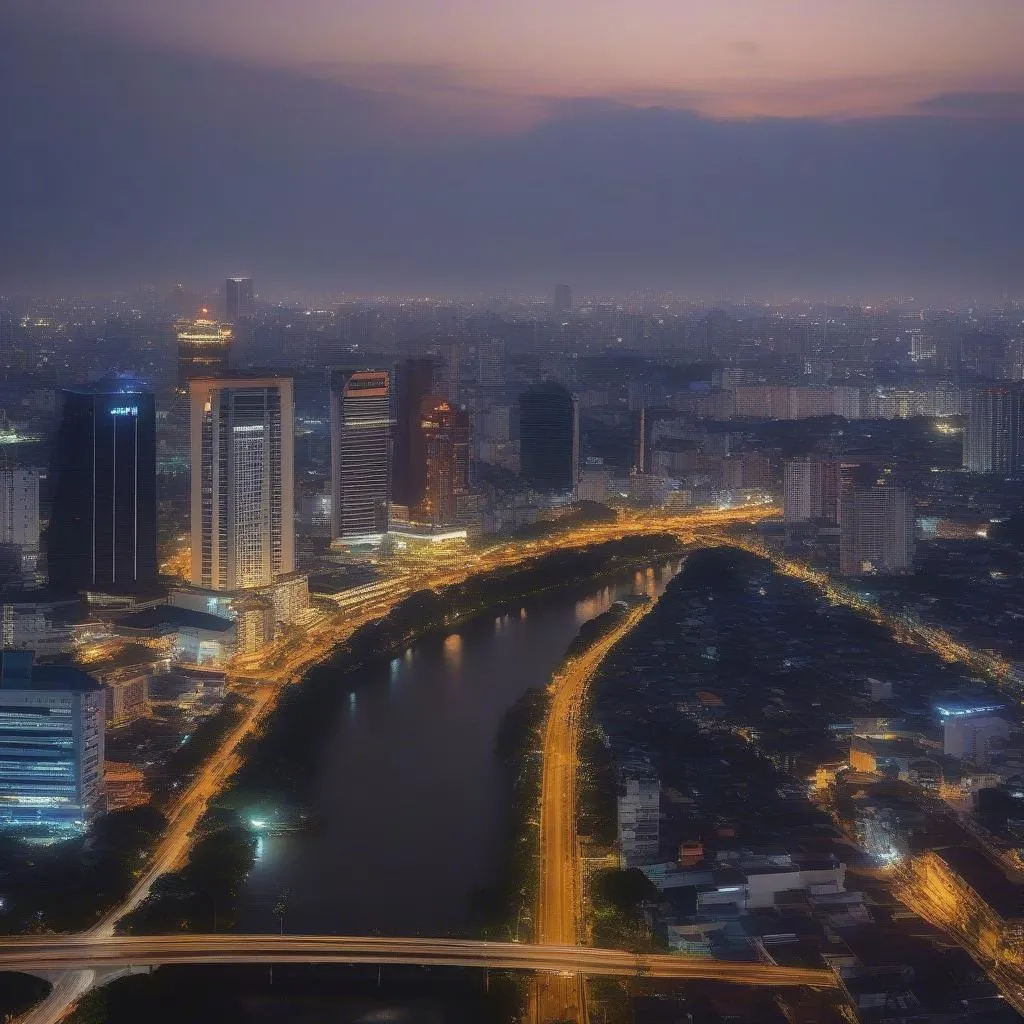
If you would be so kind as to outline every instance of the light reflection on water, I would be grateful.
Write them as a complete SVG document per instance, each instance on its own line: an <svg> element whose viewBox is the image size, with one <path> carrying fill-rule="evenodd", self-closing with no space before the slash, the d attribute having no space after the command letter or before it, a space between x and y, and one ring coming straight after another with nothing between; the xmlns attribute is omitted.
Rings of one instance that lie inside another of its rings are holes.
<svg viewBox="0 0 1024 1024"><path fill-rule="evenodd" d="M430 638L392 660L359 669L356 678L340 678L341 698L336 731L324 743L316 779L304 801L319 823L307 832L260 837L259 857L243 889L238 925L242 931L277 931L280 923L273 910L282 892L289 892L289 930L313 933L362 933L377 928L392 934L457 934L476 926L469 907L469 892L492 883L507 827L507 780L494 755L496 735L507 710L529 688L545 685L583 621L607 610L615 600L633 593L661 591L677 567L673 564L592 591L581 600L556 594L505 615L466 625L442 639Z"/></svg>
<svg viewBox="0 0 1024 1024"><path fill-rule="evenodd" d="M443 647L445 664L447 669L454 673L458 673L461 668L463 643L462 638L459 634L451 634L445 639Z"/></svg>

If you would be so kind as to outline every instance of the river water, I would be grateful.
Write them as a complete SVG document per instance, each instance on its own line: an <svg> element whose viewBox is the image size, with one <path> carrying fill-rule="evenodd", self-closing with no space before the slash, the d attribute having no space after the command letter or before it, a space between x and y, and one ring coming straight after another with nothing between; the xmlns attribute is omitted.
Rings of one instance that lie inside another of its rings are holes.
<svg viewBox="0 0 1024 1024"><path fill-rule="evenodd" d="M496 735L504 714L528 688L544 686L582 623L605 610L620 596L639 593L660 594L679 565L675 562L652 567L580 597L557 593L527 602L521 610L497 617L479 618L448 636L428 639L393 662L338 678L344 693L310 804L324 824L314 831L260 839L257 861L244 888L239 924L242 931L276 931L281 925L274 908L284 899L284 929L291 933L433 935L464 934L472 928L471 893L494 881L508 822L509 781L494 753Z"/></svg>

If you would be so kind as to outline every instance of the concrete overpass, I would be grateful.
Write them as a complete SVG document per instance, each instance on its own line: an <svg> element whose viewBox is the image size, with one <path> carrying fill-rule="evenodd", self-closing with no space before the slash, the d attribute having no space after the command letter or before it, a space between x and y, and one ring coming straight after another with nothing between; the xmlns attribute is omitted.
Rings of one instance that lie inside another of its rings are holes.
<svg viewBox="0 0 1024 1024"><path fill-rule="evenodd" d="M545 945L458 939L285 935L239 935L235 934L104 937L85 935L22 936L0 939L0 970L50 975L66 971L112 971L172 964L398 964L533 971L590 976L638 976L663 979L712 981L762 987L808 986L821 989L835 987L837 980L831 971L658 954L650 955L590 947Z"/></svg>

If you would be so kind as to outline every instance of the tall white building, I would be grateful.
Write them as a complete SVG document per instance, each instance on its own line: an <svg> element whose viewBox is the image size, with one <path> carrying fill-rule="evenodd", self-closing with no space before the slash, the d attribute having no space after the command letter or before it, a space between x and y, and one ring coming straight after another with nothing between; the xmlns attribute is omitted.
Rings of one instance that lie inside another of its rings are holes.
<svg viewBox="0 0 1024 1024"><path fill-rule="evenodd" d="M617 805L617 829L621 862L626 868L656 859L658 855L660 842L660 781L652 766L642 761L624 763L619 770Z"/></svg>
<svg viewBox="0 0 1024 1024"><path fill-rule="evenodd" d="M294 408L293 381L287 377L201 379L190 381L192 568L192 585L211 590L233 590L266 586L294 570Z"/></svg>
<svg viewBox="0 0 1024 1024"><path fill-rule="evenodd" d="M796 459L787 461L784 466L784 519L788 522L805 522L811 519L811 459Z"/></svg>
<svg viewBox="0 0 1024 1024"><path fill-rule="evenodd" d="M477 347L478 365L478 385L482 408L490 407L501 395L505 385L506 346L503 339L491 338L480 342Z"/></svg>
<svg viewBox="0 0 1024 1024"><path fill-rule="evenodd" d="M336 373L331 379L332 539L348 544L378 544L388 529L392 457L392 431L390 372L383 370Z"/></svg>
<svg viewBox="0 0 1024 1024"><path fill-rule="evenodd" d="M784 466L784 519L788 522L803 522L818 520L834 523L838 522L840 467L837 462L816 458L801 458L787 461Z"/></svg>
<svg viewBox="0 0 1024 1024"><path fill-rule="evenodd" d="M913 498L907 490L899 487L874 486L870 487L851 487L842 494L840 519L840 570L845 575L906 573L912 571L915 547Z"/></svg>

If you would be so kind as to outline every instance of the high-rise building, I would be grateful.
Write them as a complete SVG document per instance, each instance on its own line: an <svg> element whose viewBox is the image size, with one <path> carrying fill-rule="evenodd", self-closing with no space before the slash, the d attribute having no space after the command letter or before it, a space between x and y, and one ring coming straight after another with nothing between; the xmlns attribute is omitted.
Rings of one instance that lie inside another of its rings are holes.
<svg viewBox="0 0 1024 1024"><path fill-rule="evenodd" d="M46 541L50 582L57 591L98 590L119 592L145 588L157 582L156 450L155 405L153 393L142 383L126 376L110 376L83 390L64 392L63 417L53 449L52 474L55 481L53 508Z"/></svg>
<svg viewBox="0 0 1024 1024"><path fill-rule="evenodd" d="M457 498L468 491L469 472L470 425L467 411L455 407L443 397L427 397L421 405L421 425L424 441L425 465L425 487L423 499L413 511L414 518L434 526L454 526L457 518Z"/></svg>
<svg viewBox="0 0 1024 1024"><path fill-rule="evenodd" d="M618 772L617 828L621 862L626 868L655 860L658 856L660 843L660 781L654 769L647 762L636 761L623 764Z"/></svg>
<svg viewBox="0 0 1024 1024"><path fill-rule="evenodd" d="M454 405L458 404L461 397L462 383L461 376L463 352L464 346L458 339L450 339L443 342L439 347L440 359L440 371L439 378L435 383L435 391Z"/></svg>
<svg viewBox="0 0 1024 1024"><path fill-rule="evenodd" d="M480 404L483 408L489 408L501 399L504 390L505 380L506 346L504 340L497 338L490 338L480 342L477 349L478 363L478 384Z"/></svg>
<svg viewBox="0 0 1024 1024"><path fill-rule="evenodd" d="M570 286L566 284L556 284L554 291L553 307L556 314L564 314L572 311L573 307L573 299L572 290Z"/></svg>
<svg viewBox="0 0 1024 1024"><path fill-rule="evenodd" d="M384 369L348 373L337 371L331 380L332 484L332 534L334 539L349 544L378 543L388 529L393 425L391 414L390 373Z"/></svg>
<svg viewBox="0 0 1024 1024"><path fill-rule="evenodd" d="M636 454L635 471L639 474L644 474L648 472L648 450L649 434L647 422L647 410L645 405L639 408L636 444Z"/></svg>
<svg viewBox="0 0 1024 1024"><path fill-rule="evenodd" d="M232 324L236 324L241 320L252 316L254 305L253 279L246 277L227 278L225 285L225 311L227 321Z"/></svg>
<svg viewBox="0 0 1024 1024"><path fill-rule="evenodd" d="M33 468L11 468L0 470L0 544L12 545L27 553L38 552L40 541L40 517L39 512L40 470Z"/></svg>
<svg viewBox="0 0 1024 1024"><path fill-rule="evenodd" d="M852 487L845 489L841 499L840 522L840 570L845 575L858 575L871 573L894 574L912 571L915 545L914 530L914 509L912 495L905 488L884 486Z"/></svg>
<svg viewBox="0 0 1024 1024"><path fill-rule="evenodd" d="M840 466L838 462L816 458L802 458L787 461L784 466L784 519L788 522L820 521L835 524L839 522Z"/></svg>
<svg viewBox="0 0 1024 1024"><path fill-rule="evenodd" d="M180 320L177 325L178 357L178 387L183 394L187 391L189 381L194 379L225 377L229 375L230 354L234 336L232 327L207 319Z"/></svg>
<svg viewBox="0 0 1024 1024"><path fill-rule="evenodd" d="M578 483L579 461L579 420L577 403L573 395L558 383L545 383L534 387L520 395L520 452L521 474L529 485L539 491L550 492L567 492L575 489Z"/></svg>
<svg viewBox="0 0 1024 1024"><path fill-rule="evenodd" d="M420 416L423 400L433 394L434 366L432 358L407 358L397 367L397 411L394 437L392 501L408 509L414 508L422 501L425 484L425 458Z"/></svg>
<svg viewBox="0 0 1024 1024"><path fill-rule="evenodd" d="M30 826L80 828L85 825L102 796L104 760L104 727L106 703L102 685L77 667L62 665L33 665L33 652L20 650L0 651L0 701L4 712L0 719L0 825L9 827Z"/></svg>
<svg viewBox="0 0 1024 1024"><path fill-rule="evenodd" d="M1024 474L1024 384L1014 383L977 388L971 392L968 403L968 413L964 439L963 462L965 468L976 473L995 473L1011 476Z"/></svg>
<svg viewBox="0 0 1024 1024"><path fill-rule="evenodd" d="M192 584L210 590L232 590L265 586L294 571L294 409L293 380L283 377L199 379L190 382Z"/></svg>

